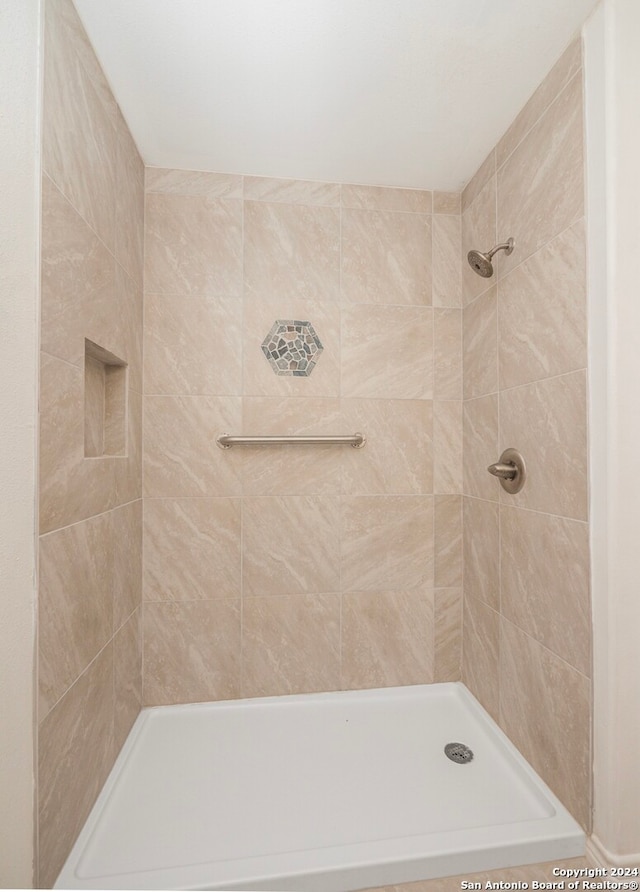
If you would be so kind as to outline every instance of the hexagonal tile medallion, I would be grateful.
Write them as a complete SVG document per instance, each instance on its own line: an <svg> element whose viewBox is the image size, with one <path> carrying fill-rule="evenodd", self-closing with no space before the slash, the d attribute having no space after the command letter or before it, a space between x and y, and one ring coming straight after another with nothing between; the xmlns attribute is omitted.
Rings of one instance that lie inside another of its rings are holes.
<svg viewBox="0 0 640 892"><path fill-rule="evenodd" d="M276 375L283 376L309 376L314 368L323 349L322 345L313 327L309 321L292 320L277 320L261 345L265 356L270 363Z"/></svg>

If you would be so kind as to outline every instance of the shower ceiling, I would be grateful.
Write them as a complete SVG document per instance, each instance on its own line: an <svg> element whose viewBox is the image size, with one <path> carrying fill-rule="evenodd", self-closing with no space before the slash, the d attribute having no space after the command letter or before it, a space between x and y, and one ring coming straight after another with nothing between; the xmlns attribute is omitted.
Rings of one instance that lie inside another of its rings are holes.
<svg viewBox="0 0 640 892"><path fill-rule="evenodd" d="M471 176L595 5L595 0L74 0L146 164L292 178L459 190Z"/></svg>

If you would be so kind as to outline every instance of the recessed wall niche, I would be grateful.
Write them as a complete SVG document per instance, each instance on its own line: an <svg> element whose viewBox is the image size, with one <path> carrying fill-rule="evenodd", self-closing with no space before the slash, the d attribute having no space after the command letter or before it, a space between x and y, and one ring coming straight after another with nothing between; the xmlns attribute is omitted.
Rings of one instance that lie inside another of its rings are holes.
<svg viewBox="0 0 640 892"><path fill-rule="evenodd" d="M85 457L126 456L127 432L127 364L114 354L85 338L84 387L84 443Z"/></svg>

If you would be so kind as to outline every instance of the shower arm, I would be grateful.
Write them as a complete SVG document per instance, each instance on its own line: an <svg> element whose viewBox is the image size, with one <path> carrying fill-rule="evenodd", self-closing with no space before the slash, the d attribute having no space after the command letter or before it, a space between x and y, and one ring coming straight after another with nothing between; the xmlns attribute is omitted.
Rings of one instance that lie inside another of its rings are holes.
<svg viewBox="0 0 640 892"><path fill-rule="evenodd" d="M495 246L492 250L488 252L487 257L489 262L497 252L503 250L509 255L513 249L513 239L510 239L506 242Z"/></svg>

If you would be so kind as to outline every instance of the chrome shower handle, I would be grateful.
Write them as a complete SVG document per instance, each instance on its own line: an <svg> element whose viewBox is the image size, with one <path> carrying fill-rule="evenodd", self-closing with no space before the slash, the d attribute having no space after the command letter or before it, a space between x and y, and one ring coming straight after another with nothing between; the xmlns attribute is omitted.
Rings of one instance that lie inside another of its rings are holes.
<svg viewBox="0 0 640 892"><path fill-rule="evenodd" d="M502 453L498 462L491 465L486 469L493 475L498 478L503 489L511 494L514 494L520 491L524 485L526 478L526 468L524 460L519 452L513 448L508 448Z"/></svg>
<svg viewBox="0 0 640 892"><path fill-rule="evenodd" d="M504 479L513 479L517 473L517 468L515 464L510 462L511 463L495 463L490 465L487 469L491 475Z"/></svg>

